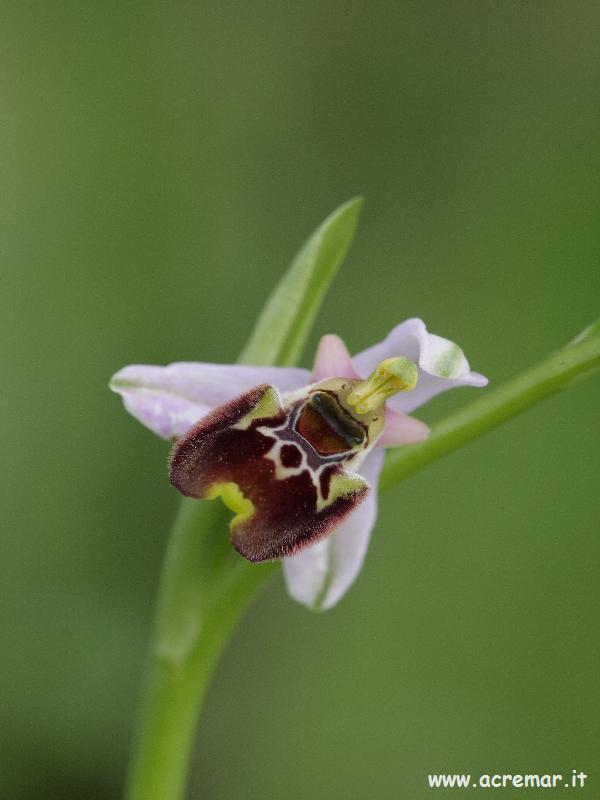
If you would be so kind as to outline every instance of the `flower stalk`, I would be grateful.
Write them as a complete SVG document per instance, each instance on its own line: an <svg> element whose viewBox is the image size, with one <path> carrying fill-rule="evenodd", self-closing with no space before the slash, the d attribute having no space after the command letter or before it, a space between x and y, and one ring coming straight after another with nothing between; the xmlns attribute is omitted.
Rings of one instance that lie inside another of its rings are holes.
<svg viewBox="0 0 600 800"><path fill-rule="evenodd" d="M580 379L584 378L600 367L600 330L598 323L586 330L575 340L537 365L512 378L504 384L490 391L432 427L429 438L423 443L396 449L389 453L380 478L380 490L387 489L446 454L519 414L543 399L569 387Z"/></svg>
<svg viewBox="0 0 600 800"><path fill-rule="evenodd" d="M152 642L149 654L125 795L126 800L183 800L197 721L213 669L238 619L264 582L279 568L280 562L253 564L240 557L231 547L227 527L229 515L222 503L184 499L173 529L164 565ZM426 443L400 448L388 455L379 486L387 490L426 465L527 409L537 402L584 377L600 365L600 325L589 328L570 345L436 425ZM357 200L347 203L331 215L307 242L270 298L240 361L247 364L293 365L325 293L353 237L361 203ZM401 381L409 387L413 382L404 375L406 364L402 366ZM434 343L430 357L433 362L441 356ZM456 359L464 358L458 349Z"/></svg>
<svg viewBox="0 0 600 800"><path fill-rule="evenodd" d="M204 696L217 659L235 624L254 595L278 566L278 562L255 566L239 556L230 545L227 526L228 514L222 504L184 499L174 525L163 569L154 635L141 694L137 729L125 796L129 800L178 800L184 796L187 772L196 726Z"/></svg>

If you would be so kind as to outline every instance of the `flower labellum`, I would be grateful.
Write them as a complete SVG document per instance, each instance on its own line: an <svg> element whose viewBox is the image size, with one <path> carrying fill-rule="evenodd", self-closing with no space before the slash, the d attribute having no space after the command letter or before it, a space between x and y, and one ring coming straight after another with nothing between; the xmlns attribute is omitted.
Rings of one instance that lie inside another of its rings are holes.
<svg viewBox="0 0 600 800"><path fill-rule="evenodd" d="M236 513L231 526L234 547L253 561L282 557L286 586L292 598L314 610L334 607L352 584L362 567L377 517L377 488L386 448L414 444L427 438L429 427L409 414L443 391L463 386L482 387L488 383L484 376L472 371L462 349L450 340L429 332L423 320L414 317L395 326L384 339L352 357L341 338L332 333L321 337L311 372L301 368L189 362L177 362L164 366L129 364L113 376L110 387L122 397L126 409L152 432L176 443L171 458L171 480L186 496L221 499Z"/></svg>
<svg viewBox="0 0 600 800"><path fill-rule="evenodd" d="M220 498L235 514L231 524L232 544L249 561L259 562L288 556L317 541L330 532L365 499L371 487L357 471L364 459L383 433L385 425L385 401L397 392L413 390L417 382L417 366L407 358L399 357L383 360L368 379L329 378L282 397L275 386L265 384L255 387L214 410L188 431L173 447L170 464L170 481L183 495L205 499Z"/></svg>

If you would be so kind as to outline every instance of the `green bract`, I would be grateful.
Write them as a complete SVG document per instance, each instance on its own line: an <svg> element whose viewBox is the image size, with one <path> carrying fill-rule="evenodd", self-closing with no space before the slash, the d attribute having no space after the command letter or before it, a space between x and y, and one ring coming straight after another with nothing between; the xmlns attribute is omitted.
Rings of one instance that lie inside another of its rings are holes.
<svg viewBox="0 0 600 800"><path fill-rule="evenodd" d="M128 779L127 800L176 800L183 796L189 755L200 702L215 662L231 628L254 594L279 564L253 565L240 558L230 546L227 533L229 513L219 505L184 499L171 538L162 578L155 632ZM357 198L346 203L328 217L304 245L271 295L239 360L247 364L291 365L296 362L327 290L351 244L363 200Z"/></svg>
<svg viewBox="0 0 600 800"><path fill-rule="evenodd" d="M248 343L240 355L239 362L245 364L267 364L281 366L296 365L317 313L328 289L350 247L356 231L363 199L359 197L350 200L329 215L305 243L280 281L271 294L258 319Z"/></svg>

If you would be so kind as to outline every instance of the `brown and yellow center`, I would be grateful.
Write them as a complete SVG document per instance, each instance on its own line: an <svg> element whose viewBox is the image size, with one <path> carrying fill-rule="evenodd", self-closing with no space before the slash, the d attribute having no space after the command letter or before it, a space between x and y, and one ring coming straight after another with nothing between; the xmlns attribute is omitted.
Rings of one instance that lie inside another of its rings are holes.
<svg viewBox="0 0 600 800"><path fill-rule="evenodd" d="M336 398L327 392L315 391L309 398L301 412L296 425L297 432L307 440L320 455L331 455L358 448L364 444L366 439L365 428L340 406Z"/></svg>

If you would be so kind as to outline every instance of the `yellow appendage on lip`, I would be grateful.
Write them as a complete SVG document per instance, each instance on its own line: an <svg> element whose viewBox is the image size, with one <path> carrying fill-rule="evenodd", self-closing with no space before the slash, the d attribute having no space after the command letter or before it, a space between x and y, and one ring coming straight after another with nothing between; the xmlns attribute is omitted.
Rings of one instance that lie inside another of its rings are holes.
<svg viewBox="0 0 600 800"><path fill-rule="evenodd" d="M255 507L251 500L244 495L237 483L233 482L214 483L205 495L205 499L211 500L220 497L226 506L235 513L235 517L231 520L231 525L239 524L244 522L250 518L254 513Z"/></svg>
<svg viewBox="0 0 600 800"><path fill-rule="evenodd" d="M383 405L388 398L399 392L410 391L416 387L418 376L417 366L409 359L405 357L393 357L381 361L368 379L359 383L348 396L347 400L348 404L356 408L357 414L365 414Z"/></svg>

